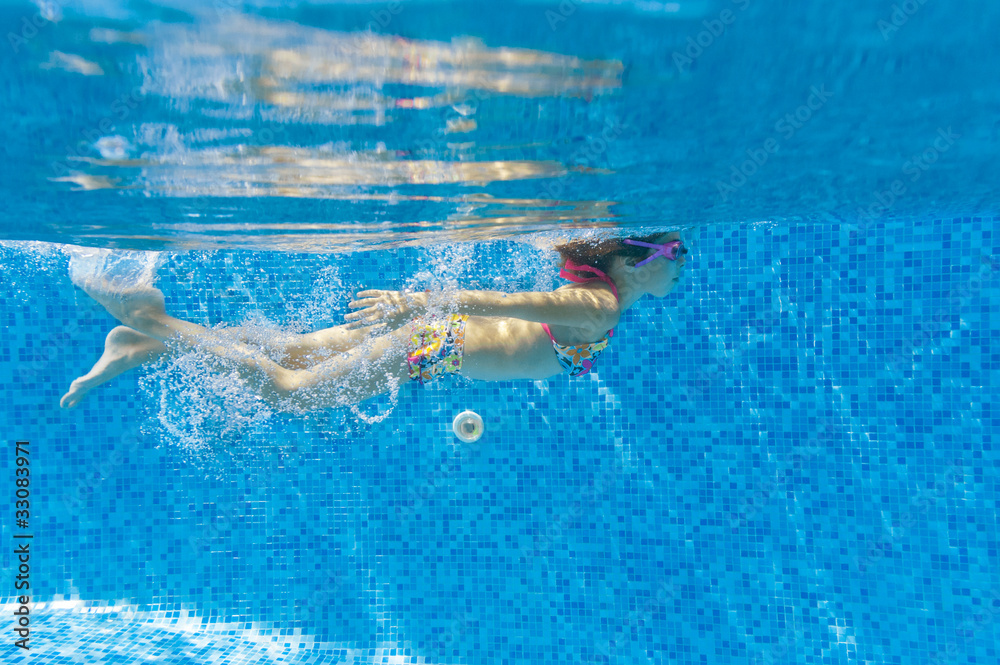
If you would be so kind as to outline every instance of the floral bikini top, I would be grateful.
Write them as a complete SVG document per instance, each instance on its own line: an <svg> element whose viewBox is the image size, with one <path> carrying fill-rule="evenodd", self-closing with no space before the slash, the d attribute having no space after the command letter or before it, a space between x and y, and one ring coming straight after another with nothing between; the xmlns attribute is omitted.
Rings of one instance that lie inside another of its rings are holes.
<svg viewBox="0 0 1000 665"><path fill-rule="evenodd" d="M608 331L607 335L597 342L572 345L561 345L556 342L547 324L541 324L552 343L558 361L562 367L572 377L583 375L590 372L595 362L610 343L610 339L613 335L613 329ZM611 279L603 272L598 269L588 266L575 264L572 260L566 260L566 267L559 272L559 276L576 283L588 283L594 281L603 281L611 287L617 300L618 296L617 289ZM570 273L567 269L594 273L596 277L584 278Z"/></svg>

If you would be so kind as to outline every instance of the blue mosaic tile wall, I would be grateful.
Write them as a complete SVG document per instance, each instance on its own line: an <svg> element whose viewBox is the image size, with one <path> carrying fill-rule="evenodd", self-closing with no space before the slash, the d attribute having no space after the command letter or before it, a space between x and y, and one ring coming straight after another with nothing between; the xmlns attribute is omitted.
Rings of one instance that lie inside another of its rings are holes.
<svg viewBox="0 0 1000 665"><path fill-rule="evenodd" d="M1 282L5 337L0 363L8 487L2 494L4 663L29 662L28 653L14 647L15 590L13 440L31 440L31 662L300 663L996 663L999 628L997 410L1000 357L1000 249L995 218L967 218L852 227L748 225L693 228L685 234L692 249L686 281L662 303L646 298L627 314L595 374L577 379L406 387L388 417L372 424L347 411L265 419L239 394L224 394L209 372L191 359L160 363L97 388L74 412L57 408L69 381L91 366L113 321L68 281L65 255L50 246L4 244ZM158 273L171 313L200 323L329 325L340 321L352 290L447 278L483 288L540 289L556 287L551 256L524 244L501 243L336 256L222 252L168 255ZM451 418L466 408L483 414L488 433L475 445L460 444L451 433ZM383 397L362 408L369 415L393 406Z"/></svg>

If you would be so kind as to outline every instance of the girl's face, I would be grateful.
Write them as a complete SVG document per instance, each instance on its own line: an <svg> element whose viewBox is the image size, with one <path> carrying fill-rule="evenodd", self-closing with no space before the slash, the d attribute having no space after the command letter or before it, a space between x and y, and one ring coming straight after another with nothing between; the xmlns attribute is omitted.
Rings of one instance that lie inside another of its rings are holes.
<svg viewBox="0 0 1000 665"><path fill-rule="evenodd" d="M685 256L681 253L675 261L660 256L639 269L647 271L645 277L648 281L648 292L655 297L664 297L673 291L682 277L686 260ZM664 243L681 240L679 232L672 232L658 238L655 242Z"/></svg>

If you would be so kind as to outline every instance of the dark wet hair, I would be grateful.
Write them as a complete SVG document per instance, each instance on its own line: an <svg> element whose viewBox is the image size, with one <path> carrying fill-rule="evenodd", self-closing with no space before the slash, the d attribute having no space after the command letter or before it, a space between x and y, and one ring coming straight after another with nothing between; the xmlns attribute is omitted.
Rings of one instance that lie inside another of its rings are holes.
<svg viewBox="0 0 1000 665"><path fill-rule="evenodd" d="M588 265L607 273L617 256L621 256L632 266L656 251L649 248L624 244L625 239L653 243L668 232L661 232L650 235L632 237L610 238L598 241L580 240L554 247L561 257L559 265L564 267L567 259L581 265Z"/></svg>

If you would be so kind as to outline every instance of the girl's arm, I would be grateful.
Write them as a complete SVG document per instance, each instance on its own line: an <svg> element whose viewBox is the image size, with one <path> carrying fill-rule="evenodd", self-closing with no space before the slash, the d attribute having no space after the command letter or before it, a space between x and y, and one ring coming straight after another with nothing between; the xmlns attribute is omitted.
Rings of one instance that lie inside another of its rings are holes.
<svg viewBox="0 0 1000 665"><path fill-rule="evenodd" d="M580 289L565 289L560 291L507 293L491 291L459 291L455 300L457 307L456 313L490 317L506 317L542 323L600 330L608 330L616 325L620 315L617 299L609 292L602 290Z"/></svg>
<svg viewBox="0 0 1000 665"><path fill-rule="evenodd" d="M598 289L564 289L559 291L506 293L493 291L466 290L442 294L448 300L437 307L430 301L430 293L403 293L395 291L368 290L359 292L355 301L348 306L360 310L348 314L345 319L349 321L348 328L356 328L381 324L397 327L434 309L439 309L445 312L487 317L506 317L549 324L575 327L596 332L611 329L618 323L620 314L616 298L609 292Z"/></svg>

